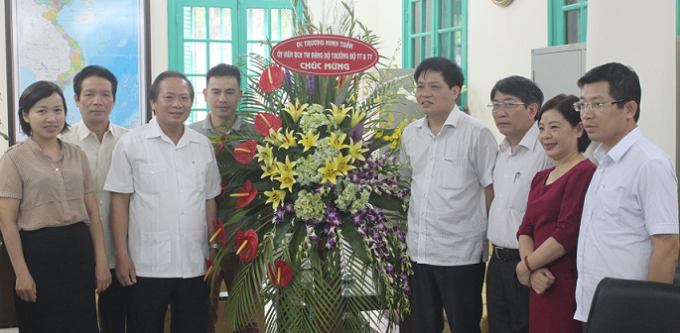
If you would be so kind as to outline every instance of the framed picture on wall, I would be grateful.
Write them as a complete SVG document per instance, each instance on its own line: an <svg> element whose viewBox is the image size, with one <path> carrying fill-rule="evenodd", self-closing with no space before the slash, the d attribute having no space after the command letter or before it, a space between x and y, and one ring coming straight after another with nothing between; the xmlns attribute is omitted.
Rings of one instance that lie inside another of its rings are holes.
<svg viewBox="0 0 680 333"><path fill-rule="evenodd" d="M66 122L71 125L80 121L81 116L73 98L74 94L73 83L74 76L83 68L89 65L99 65L108 69L117 77L118 83L115 106L109 118L113 124L128 128L139 127L148 121L146 92L150 84L150 49L149 0L5 0L7 53L8 111L10 145L25 139L17 119L18 101L23 90L34 82L41 80L54 82L63 89L66 98L68 111Z"/></svg>

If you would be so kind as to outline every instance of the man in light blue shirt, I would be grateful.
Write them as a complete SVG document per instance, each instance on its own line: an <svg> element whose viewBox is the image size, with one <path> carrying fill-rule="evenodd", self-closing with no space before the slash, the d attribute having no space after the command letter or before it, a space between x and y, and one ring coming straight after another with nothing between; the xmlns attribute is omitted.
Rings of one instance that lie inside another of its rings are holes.
<svg viewBox="0 0 680 333"><path fill-rule="evenodd" d="M664 151L643 136L637 124L640 114L641 89L638 76L631 68L618 63L609 63L592 69L579 79L578 84L582 90L580 102L574 104L575 111L580 111L585 129L592 140L601 143L594 153L599 165L592 179L586 195L580 229L577 254L578 276L576 294L577 309L574 318L583 322L585 329L592 300L598 283L605 277L672 283L680 246L679 238L677 180L671 159Z"/></svg>

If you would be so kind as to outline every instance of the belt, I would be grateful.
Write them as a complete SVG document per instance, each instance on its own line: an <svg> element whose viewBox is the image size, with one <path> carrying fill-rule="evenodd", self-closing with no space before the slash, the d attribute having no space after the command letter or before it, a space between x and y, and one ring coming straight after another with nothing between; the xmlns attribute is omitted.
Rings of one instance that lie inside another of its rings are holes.
<svg viewBox="0 0 680 333"><path fill-rule="evenodd" d="M517 249L511 249L494 246L494 248L493 246L495 256L500 260L509 261L514 260L518 261L522 259L520 257L519 250Z"/></svg>

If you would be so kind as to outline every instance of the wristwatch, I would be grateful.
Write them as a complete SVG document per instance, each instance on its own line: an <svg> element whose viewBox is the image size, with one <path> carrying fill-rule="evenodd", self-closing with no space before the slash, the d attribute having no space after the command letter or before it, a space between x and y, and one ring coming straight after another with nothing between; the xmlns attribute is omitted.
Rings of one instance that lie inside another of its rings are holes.
<svg viewBox="0 0 680 333"><path fill-rule="evenodd" d="M214 243L210 244L210 249L219 249L219 245L217 243Z"/></svg>

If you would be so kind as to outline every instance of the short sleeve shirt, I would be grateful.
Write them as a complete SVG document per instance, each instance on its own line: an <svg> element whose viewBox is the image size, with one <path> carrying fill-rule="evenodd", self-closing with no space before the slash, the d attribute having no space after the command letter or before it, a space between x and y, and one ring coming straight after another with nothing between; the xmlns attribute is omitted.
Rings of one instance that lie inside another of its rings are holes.
<svg viewBox="0 0 680 333"><path fill-rule="evenodd" d="M488 239L496 246L518 250L519 246L516 235L527 208L527 202L532 181L537 172L541 171L554 166L553 160L546 156L545 151L538 140L539 129L535 123L524 136L518 145L513 150L507 137L499 146L499 151L495 164L493 175L494 198L489 211Z"/></svg>
<svg viewBox="0 0 680 333"><path fill-rule="evenodd" d="M195 131L185 127L183 135L176 146L162 130L155 117L147 124L124 135L114 149L111 166L104 189L112 192L130 193L128 241L129 252L138 276L156 278L190 278L202 275L206 272L205 260L208 256L208 239L205 201L217 197L221 191L219 174L212 145L209 139Z"/></svg>
<svg viewBox="0 0 680 333"><path fill-rule="evenodd" d="M104 235L104 243L109 266L112 270L116 264L112 234L110 226L110 192L104 190L104 185L110 166L112 153L115 146L118 141L128 130L124 128L110 124L100 143L96 134L89 130L84 122L81 121L70 127L68 131L60 136L62 140L77 146L84 151L88 159L95 186L95 192Z"/></svg>
<svg viewBox="0 0 680 333"><path fill-rule="evenodd" d="M57 161L46 155L35 141L29 136L25 141L9 148L0 159L0 197L19 199L20 205L17 220L18 229L30 231L48 227L66 226L82 221L89 225L89 217L85 205L84 194L94 192L95 188L86 155L82 150L75 146L60 141L61 150Z"/></svg>
<svg viewBox="0 0 680 333"><path fill-rule="evenodd" d="M403 132L400 159L403 165L402 176L411 179L411 195L408 215L407 252L413 261L422 264L441 266L456 266L480 263L487 257L488 245L486 240L487 226L487 217L484 188L492 184L492 173L497 151L497 143L491 131L481 122L461 112L456 105L437 136L430 131L426 117L408 125Z"/></svg>

